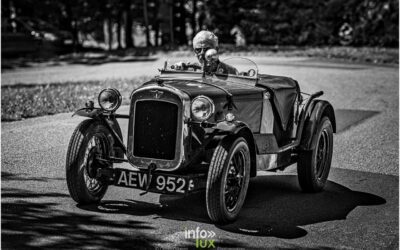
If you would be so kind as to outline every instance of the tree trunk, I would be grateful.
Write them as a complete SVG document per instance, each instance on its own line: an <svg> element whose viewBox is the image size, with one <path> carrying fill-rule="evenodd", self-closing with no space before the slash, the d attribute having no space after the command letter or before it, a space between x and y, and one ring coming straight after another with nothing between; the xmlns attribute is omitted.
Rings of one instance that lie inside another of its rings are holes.
<svg viewBox="0 0 400 250"><path fill-rule="evenodd" d="M159 11L159 2L157 1L155 1L155 3L153 15L153 28L155 32L155 46L158 47L159 45L159 36L160 22L158 13Z"/></svg>
<svg viewBox="0 0 400 250"><path fill-rule="evenodd" d="M133 20L132 15L131 4L131 0L125 0L126 17L125 22L125 42L126 48L133 48L134 46L134 42L132 36L132 22Z"/></svg>
<svg viewBox="0 0 400 250"><path fill-rule="evenodd" d="M179 3L180 3L179 8L179 10L178 10L180 14L179 19L179 27L180 25L179 34L179 44L181 45L185 45L187 44L186 29L186 24L185 20L186 16L185 9L184 4L185 6L185 0L180 0Z"/></svg>
<svg viewBox="0 0 400 250"><path fill-rule="evenodd" d="M150 39L149 20L148 22L148 9L147 0L143 0L143 9L144 19L146 30L146 46L149 47L151 46Z"/></svg>
<svg viewBox="0 0 400 250"><path fill-rule="evenodd" d="M197 0L192 0L193 6L191 18L192 35L192 40L197 32L196 23L197 6Z"/></svg>
<svg viewBox="0 0 400 250"><path fill-rule="evenodd" d="M174 39L174 2L175 1L171 0L169 4L170 10L169 8L170 14L170 46L173 47L175 42Z"/></svg>
<svg viewBox="0 0 400 250"><path fill-rule="evenodd" d="M74 19L73 24L73 45L75 53L77 51L80 44L78 38L78 23L76 19Z"/></svg>
<svg viewBox="0 0 400 250"><path fill-rule="evenodd" d="M154 29L155 27L155 45L157 48L160 44L159 43L159 23L157 20L157 24L156 22Z"/></svg>
<svg viewBox="0 0 400 250"><path fill-rule="evenodd" d="M11 11L12 13L11 9L13 5L12 1L10 0L5 0L5 1L3 0L3 4L6 6L4 6L4 10L3 12L5 17L10 18L11 18Z"/></svg>
<svg viewBox="0 0 400 250"><path fill-rule="evenodd" d="M122 44L122 40L121 42L122 37L122 33L121 35L122 29L121 31L122 25L122 11L119 11L117 19L117 38L118 46L118 50L122 50L123 49Z"/></svg>
<svg viewBox="0 0 400 250"><path fill-rule="evenodd" d="M113 50L112 49L113 37L113 29L112 25L113 25L111 16L108 16L108 28L107 26L108 30L108 39L109 37L108 43L109 51Z"/></svg>
<svg viewBox="0 0 400 250"><path fill-rule="evenodd" d="M76 53L77 50L78 44L78 35L77 22L75 18L74 17L74 12L73 7L70 1L66 1L65 9L66 11L68 23L68 31L70 31L72 35L73 43L73 49Z"/></svg>

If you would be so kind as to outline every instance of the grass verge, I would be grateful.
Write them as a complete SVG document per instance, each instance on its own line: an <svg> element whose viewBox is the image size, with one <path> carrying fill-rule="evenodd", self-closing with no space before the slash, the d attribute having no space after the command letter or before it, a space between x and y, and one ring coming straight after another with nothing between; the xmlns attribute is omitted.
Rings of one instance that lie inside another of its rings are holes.
<svg viewBox="0 0 400 250"><path fill-rule="evenodd" d="M1 88L1 121L14 121L34 117L74 111L84 106L87 100L93 100L97 106L97 96L102 89L109 87L117 88L120 92L123 98L123 104L128 104L130 95L132 91L146 81L151 77L141 77L132 79L122 79L98 81L74 82L53 83L44 85L36 85L38 84L5 86Z"/></svg>

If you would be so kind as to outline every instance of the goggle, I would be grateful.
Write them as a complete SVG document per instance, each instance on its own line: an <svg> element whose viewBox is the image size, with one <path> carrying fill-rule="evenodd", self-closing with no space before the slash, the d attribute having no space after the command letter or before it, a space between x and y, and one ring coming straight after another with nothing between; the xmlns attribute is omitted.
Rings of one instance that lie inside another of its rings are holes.
<svg viewBox="0 0 400 250"><path fill-rule="evenodd" d="M210 47L205 47L207 48L195 48L194 51L196 54L205 53L208 49L209 51Z"/></svg>

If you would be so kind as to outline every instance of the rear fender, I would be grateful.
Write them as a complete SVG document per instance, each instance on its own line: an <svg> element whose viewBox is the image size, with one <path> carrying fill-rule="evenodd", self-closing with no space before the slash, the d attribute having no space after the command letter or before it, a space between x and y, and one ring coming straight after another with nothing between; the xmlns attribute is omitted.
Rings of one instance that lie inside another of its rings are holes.
<svg viewBox="0 0 400 250"><path fill-rule="evenodd" d="M243 137L247 142L250 151L251 165L250 177L255 177L257 172L256 159L256 146L252 131L250 129L245 123L239 121L229 122L224 121L216 124L213 128L219 131L219 133L225 135L217 137L220 143L224 140L232 138Z"/></svg>
<svg viewBox="0 0 400 250"><path fill-rule="evenodd" d="M301 140L300 145L300 150L311 150L316 146L312 144L312 139L317 129L318 125L322 118L322 117L326 116L330 119L333 128L333 132L336 132L336 122L334 110L332 106L328 101L322 100L313 100L311 104L306 112L305 123L303 128Z"/></svg>
<svg viewBox="0 0 400 250"><path fill-rule="evenodd" d="M103 109L95 108L83 108L78 110L71 116L79 115L77 116L81 116L86 117L93 119L101 120L109 129L112 135L113 135L114 143L113 148L114 152L114 156L117 158L124 158L124 154L126 153L126 148L124 144L123 143L123 138L120 126L114 115L115 114L104 113Z"/></svg>

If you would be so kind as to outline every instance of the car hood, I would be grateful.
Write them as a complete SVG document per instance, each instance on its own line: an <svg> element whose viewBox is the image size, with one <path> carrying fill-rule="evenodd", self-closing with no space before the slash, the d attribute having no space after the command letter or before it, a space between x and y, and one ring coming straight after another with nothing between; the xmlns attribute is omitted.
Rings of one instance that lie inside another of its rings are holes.
<svg viewBox="0 0 400 250"><path fill-rule="evenodd" d="M196 73L190 74L185 73L181 75L176 73L172 74L167 74L163 73L159 78L164 84L169 85L186 93L192 98L193 98L199 95L205 95L211 98L215 97L226 96L228 91L230 93L235 97L254 97L258 98L262 97L263 89L255 86L256 80L237 77L215 76L201 77L201 74ZM157 79L155 79L145 84L145 85L157 83Z"/></svg>
<svg viewBox="0 0 400 250"><path fill-rule="evenodd" d="M215 114L208 120L211 122L215 122L223 119L228 111L226 106L227 102L227 93L233 94L233 102L236 108L232 111L237 119L247 124L253 132L259 132L260 128L264 89L259 87L254 86L254 82L241 79L233 79L229 80L221 78L215 77L200 78L196 77L183 79L182 77L162 77L162 84L178 89L188 95L191 100L197 96L203 95L212 99L215 105ZM159 79L155 79L143 85L147 87L151 85L157 86Z"/></svg>

